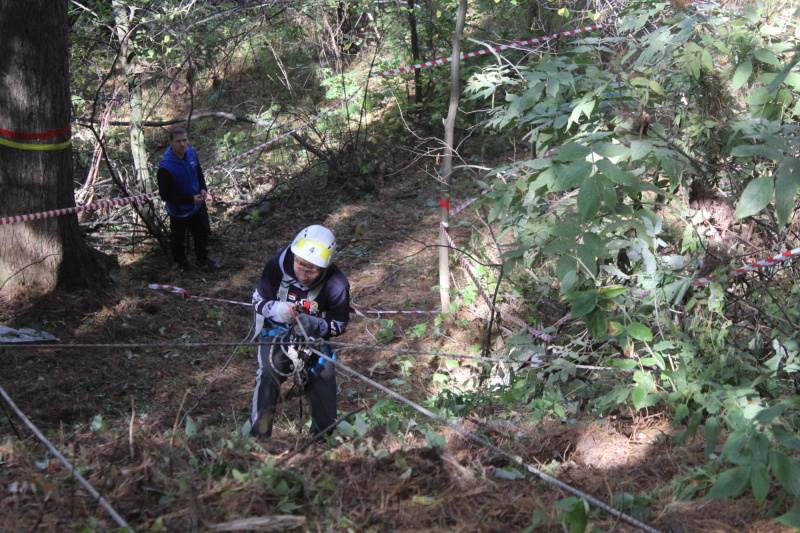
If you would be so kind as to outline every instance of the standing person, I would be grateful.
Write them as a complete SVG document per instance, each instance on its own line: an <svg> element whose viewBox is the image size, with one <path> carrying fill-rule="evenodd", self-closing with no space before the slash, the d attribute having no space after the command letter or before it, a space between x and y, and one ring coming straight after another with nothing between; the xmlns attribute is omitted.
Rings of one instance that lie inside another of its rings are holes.
<svg viewBox="0 0 800 533"><path fill-rule="evenodd" d="M333 263L336 247L334 233L321 225L312 225L302 230L290 245L268 260L252 298L257 320L264 316L266 326L262 331L262 339L269 342L279 333L299 324L309 337L327 339L344 334L349 320L349 282L339 268ZM251 436L270 437L281 384L286 378L280 375L289 373L290 362L279 346L263 344L259 347L258 358L259 366L252 403L251 422ZM330 362L320 358L317 362L308 364L311 368L305 388L305 396L309 406L312 420L311 433L316 435L334 423L337 416L335 368ZM325 353L330 355L330 348L327 344ZM273 363L278 372L273 371Z"/></svg>
<svg viewBox="0 0 800 533"><path fill-rule="evenodd" d="M204 177L196 152L189 144L187 130L181 126L169 129L169 145L162 159L157 175L160 197L165 201L170 220L171 238L171 251L180 271L193 274L194 269L187 259L186 252L186 233L191 233L194 243L195 265L210 270L216 270L221 268L220 264L208 257L208 245L210 230L210 225L206 203L213 200L207 189Z"/></svg>

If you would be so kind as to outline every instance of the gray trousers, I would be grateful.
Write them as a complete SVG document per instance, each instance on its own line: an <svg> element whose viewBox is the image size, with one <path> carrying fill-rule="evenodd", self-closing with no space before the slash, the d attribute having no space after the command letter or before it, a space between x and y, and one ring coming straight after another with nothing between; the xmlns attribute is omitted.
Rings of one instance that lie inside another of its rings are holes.
<svg viewBox="0 0 800 533"><path fill-rule="evenodd" d="M292 362L281 352L281 346L259 345L258 358L259 366L252 403L251 420L251 435L258 437L269 437L272 432L273 421L280 394L280 386L286 378L276 374L273 370L268 357L271 350L277 350L274 360L275 366L281 373L288 374ZM315 435L334 423L337 417L337 410L335 366L329 362L310 373L305 389L305 397L309 407L312 420L311 434ZM275 337L268 336L261 339L266 342L271 342Z"/></svg>

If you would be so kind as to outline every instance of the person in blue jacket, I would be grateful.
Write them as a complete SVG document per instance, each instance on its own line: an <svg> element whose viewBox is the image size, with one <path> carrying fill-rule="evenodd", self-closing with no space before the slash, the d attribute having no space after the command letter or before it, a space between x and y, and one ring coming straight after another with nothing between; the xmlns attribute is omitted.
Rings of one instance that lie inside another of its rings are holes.
<svg viewBox="0 0 800 533"><path fill-rule="evenodd" d="M187 259L186 250L186 238L187 232L191 234L194 241L195 265L208 270L215 270L221 268L220 264L208 257L208 249L210 226L206 202L213 199L208 192L202 170L196 152L189 144L187 130L182 127L175 127L168 131L170 144L163 157L158 170L157 179L160 197L166 202L166 209L170 219L171 241L171 253L180 270L187 273L193 273L194 269Z"/></svg>
<svg viewBox="0 0 800 533"><path fill-rule="evenodd" d="M279 346L270 343L290 327L300 336L303 332L311 338L326 340L344 333L349 322L350 302L348 280L334 262L336 243L334 235L329 229L319 225L312 225L301 230L290 245L267 261L252 297L257 327L264 342L258 348L258 369L251 413L251 436L270 437L281 385L290 371L291 363ZM330 361L320 358L309 364L308 380L304 387L305 397L308 403L312 420L311 433L316 435L332 426L337 421L337 407L335 369ZM324 350L329 357L337 359L326 343Z"/></svg>

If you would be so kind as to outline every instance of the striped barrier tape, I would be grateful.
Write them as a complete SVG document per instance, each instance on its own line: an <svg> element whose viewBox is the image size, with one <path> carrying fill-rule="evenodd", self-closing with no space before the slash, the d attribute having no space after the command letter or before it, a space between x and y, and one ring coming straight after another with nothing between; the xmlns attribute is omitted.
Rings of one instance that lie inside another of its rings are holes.
<svg viewBox="0 0 800 533"><path fill-rule="evenodd" d="M179 287L169 285L157 284L149 284L147 288L157 290L166 290L173 293L179 294L185 298L195 299L199 301L212 301L226 303L243 306L252 307L252 303L206 297L191 296L186 290Z"/></svg>
<svg viewBox="0 0 800 533"><path fill-rule="evenodd" d="M513 42L507 45L503 45L480 50L475 52L463 53L459 56L462 59L474 57L496 51L511 49L530 44L537 43L565 36L569 36L584 32L602 28L608 25L603 23L578 29L526 40ZM383 77L398 73L406 72L432 66L444 64L452 61L452 55L450 57L413 65L410 65L373 74L368 78Z"/></svg>
<svg viewBox="0 0 800 533"><path fill-rule="evenodd" d="M157 290L166 290L173 293L179 294L185 298L195 299L199 301L213 301L227 303L244 306L252 307L251 303L205 297L192 296L184 289L175 286L160 284L149 284L147 288ZM432 310L408 311L397 311L393 310L389 311L385 311L371 310L364 313L381 314L438 314L440 311Z"/></svg>
<svg viewBox="0 0 800 533"><path fill-rule="evenodd" d="M102 201L84 206L79 206L23 215L0 218L0 225L33 220L38 220L73 213L88 211L113 206L119 206L134 202L151 198L158 196L158 193L149 193L136 196L118 199Z"/></svg>
<svg viewBox="0 0 800 533"><path fill-rule="evenodd" d="M554 341L555 337L549 334L542 332L530 327L522 320L514 316L508 314L504 312L492 303L490 299L483 290L471 266L459 251L448 232L444 224L440 222L440 227L459 259L462 265L476 286L481 296L487 305L504 317L513 322L521 327L526 328L530 334L549 343Z"/></svg>
<svg viewBox="0 0 800 533"><path fill-rule="evenodd" d="M786 251L768 258L758 261L732 271L725 277L716 278L709 276L697 279L692 284L696 286L702 286L707 285L713 282L721 281L725 281L729 278L735 277L750 272L754 272L764 268L769 267L796 257L800 256L800 247Z"/></svg>
<svg viewBox="0 0 800 533"><path fill-rule="evenodd" d="M374 310L370 310L368 311L364 311L364 313L377 314L439 314L442 313L438 310L413 310L409 311L395 310L384 311Z"/></svg>
<svg viewBox="0 0 800 533"><path fill-rule="evenodd" d="M465 209L470 205L479 199L476 197L468 200L450 212L448 216L453 217ZM486 194L484 193L489 192L485 190L481 192L481 195Z"/></svg>

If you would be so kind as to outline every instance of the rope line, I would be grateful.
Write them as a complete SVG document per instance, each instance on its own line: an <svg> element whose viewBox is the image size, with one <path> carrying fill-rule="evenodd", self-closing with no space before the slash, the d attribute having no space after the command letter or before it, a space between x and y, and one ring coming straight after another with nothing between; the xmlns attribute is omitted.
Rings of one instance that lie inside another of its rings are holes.
<svg viewBox="0 0 800 533"><path fill-rule="evenodd" d="M124 528L129 527L125 521L88 482L83 477L55 447L21 411L11 399L3 388L0 386L0 394L17 415L50 451L58 460L108 513L120 527Z"/></svg>
<svg viewBox="0 0 800 533"><path fill-rule="evenodd" d="M579 490L536 468L524 462L522 458L505 451L489 441L485 440L474 434L465 430L460 426L440 416L352 369L338 361L326 355L317 349L310 349L320 357L333 364L338 368L360 379L366 383L384 392L396 400L409 406L428 417L456 431L474 442L510 459L526 469L530 473L576 496L582 498L590 504L648 533L659 533L658 530L618 510L597 498Z"/></svg>
<svg viewBox="0 0 800 533"><path fill-rule="evenodd" d="M270 342L241 342L237 343L231 342L190 343L181 344L159 343L133 343L87 344L42 344L14 343L13 348L59 349L114 348L161 348L165 347L173 349L207 347L229 347L269 345L285 346L296 345L305 345L314 346L318 345L318 341L300 341L288 343L286 342L272 341ZM521 364L532 363L528 360L515 360L504 358L494 358L446 352L441 352L405 349L373 345L328 341L327 343L335 347L365 349L412 355L420 355L458 359L465 359L506 364ZM618 372L625 372L629 370L613 367L574 364L575 368L587 370L612 370ZM223 371L229 364L232 357L224 364ZM0 343L0 350L5 347Z"/></svg>

